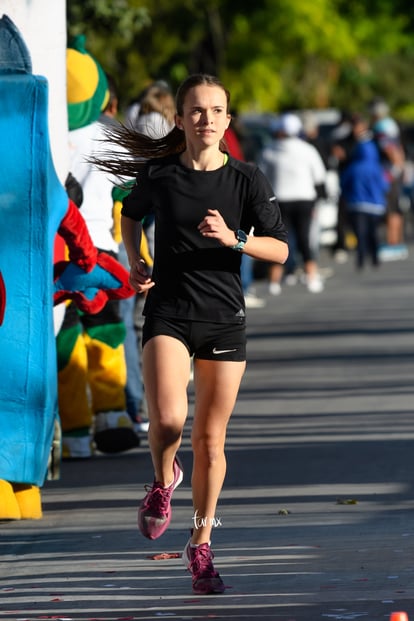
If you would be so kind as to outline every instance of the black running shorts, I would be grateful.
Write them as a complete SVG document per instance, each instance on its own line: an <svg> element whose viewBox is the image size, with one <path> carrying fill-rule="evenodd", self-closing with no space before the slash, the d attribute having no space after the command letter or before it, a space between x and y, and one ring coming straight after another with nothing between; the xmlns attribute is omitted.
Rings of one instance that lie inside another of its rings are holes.
<svg viewBox="0 0 414 621"><path fill-rule="evenodd" d="M146 316L143 328L142 346L152 338L158 335L165 335L173 337L179 340L187 347L190 356L194 355L195 358L206 360L229 361L246 361L246 337L245 324L227 324L199 321L187 321L151 316Z"/></svg>

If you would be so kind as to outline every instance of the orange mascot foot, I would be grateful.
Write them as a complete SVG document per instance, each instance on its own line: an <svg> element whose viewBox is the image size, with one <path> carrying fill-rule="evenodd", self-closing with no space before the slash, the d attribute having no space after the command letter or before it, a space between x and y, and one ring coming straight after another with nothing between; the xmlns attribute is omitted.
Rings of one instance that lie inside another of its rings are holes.
<svg viewBox="0 0 414 621"><path fill-rule="evenodd" d="M42 517L41 495L39 487L27 484L14 483L13 486L15 496L20 509L21 519L41 519Z"/></svg>
<svg viewBox="0 0 414 621"><path fill-rule="evenodd" d="M19 505L16 498L12 484L4 480L0 479L0 520L17 520L21 519L21 514Z"/></svg>
<svg viewBox="0 0 414 621"><path fill-rule="evenodd" d="M42 515L41 496L39 487L27 484L21 484L13 483L0 479L0 520L41 519Z"/></svg>

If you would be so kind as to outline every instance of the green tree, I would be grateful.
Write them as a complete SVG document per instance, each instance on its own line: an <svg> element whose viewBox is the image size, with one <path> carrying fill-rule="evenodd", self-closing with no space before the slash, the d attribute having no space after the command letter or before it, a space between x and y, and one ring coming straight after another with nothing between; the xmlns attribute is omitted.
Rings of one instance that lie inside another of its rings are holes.
<svg viewBox="0 0 414 621"><path fill-rule="evenodd" d="M134 97L153 79L166 79L174 88L189 72L204 71L219 75L231 90L234 106L240 110L277 111L285 108L337 106L358 109L377 93L385 96L392 106L409 115L414 99L414 80L410 70L414 53L413 37L414 9L407 0L268 0L208 0L111 0L68 0L68 35L80 33L86 34L88 47L118 83L123 106Z"/></svg>

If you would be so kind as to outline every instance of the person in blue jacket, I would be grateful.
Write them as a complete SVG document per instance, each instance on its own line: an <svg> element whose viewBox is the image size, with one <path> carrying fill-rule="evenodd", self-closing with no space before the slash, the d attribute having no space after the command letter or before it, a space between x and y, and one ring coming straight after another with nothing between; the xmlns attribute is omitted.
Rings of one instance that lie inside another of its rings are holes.
<svg viewBox="0 0 414 621"><path fill-rule="evenodd" d="M384 217L386 209L386 196L389 185L381 162L378 148L368 128L367 122L361 117L355 116L353 120L353 131L356 142L348 164L344 169L340 177L341 191L345 201L348 217L357 240L357 249L356 264L358 269L362 269L369 256L374 267L379 264L378 252L379 248L379 227Z"/></svg>

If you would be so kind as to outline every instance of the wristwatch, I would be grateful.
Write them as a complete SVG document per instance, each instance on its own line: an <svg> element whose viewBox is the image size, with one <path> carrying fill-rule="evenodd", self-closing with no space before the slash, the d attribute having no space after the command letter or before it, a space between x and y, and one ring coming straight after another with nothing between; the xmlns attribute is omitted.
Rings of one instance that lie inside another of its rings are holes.
<svg viewBox="0 0 414 621"><path fill-rule="evenodd" d="M238 241L238 243L230 247L232 249L241 252L243 249L248 239L248 237L246 233L242 230L239 229L235 231L235 235Z"/></svg>

